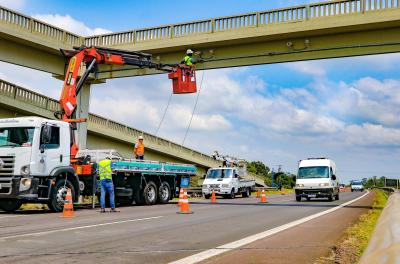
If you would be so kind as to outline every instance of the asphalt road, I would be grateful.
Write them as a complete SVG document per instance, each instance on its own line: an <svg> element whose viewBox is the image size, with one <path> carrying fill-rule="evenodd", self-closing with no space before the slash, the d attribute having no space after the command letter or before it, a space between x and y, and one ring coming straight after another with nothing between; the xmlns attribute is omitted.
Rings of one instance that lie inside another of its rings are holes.
<svg viewBox="0 0 400 264"><path fill-rule="evenodd" d="M216 247L293 221L331 208L360 196L360 193L341 193L341 200L330 202L323 200L296 202L293 195L280 195L268 197L268 204L260 204L256 198L238 198L233 200L219 199L217 204L211 204L207 201L199 200L191 202L190 207L194 214L186 215L177 214L178 208L175 204L149 206L135 206L121 208L121 213L113 213L101 214L94 210L77 210L75 218L68 219L60 218L60 214L45 213L38 211L19 212L14 214L0 213L0 263L96 263L100 262L121 263L166 263Z"/></svg>

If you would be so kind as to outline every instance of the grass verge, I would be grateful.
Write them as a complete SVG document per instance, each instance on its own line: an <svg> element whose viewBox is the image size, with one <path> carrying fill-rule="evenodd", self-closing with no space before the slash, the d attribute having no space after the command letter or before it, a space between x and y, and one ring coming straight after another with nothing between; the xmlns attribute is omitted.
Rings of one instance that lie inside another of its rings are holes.
<svg viewBox="0 0 400 264"><path fill-rule="evenodd" d="M321 259L316 263L358 263L358 262L367 246L370 239L373 231L378 220L385 206L388 199L388 194L381 190L373 190L375 195L372 207L368 212L360 216L359 221L355 224L351 226L347 229L343 238L337 244L333 249L332 255L328 258Z"/></svg>

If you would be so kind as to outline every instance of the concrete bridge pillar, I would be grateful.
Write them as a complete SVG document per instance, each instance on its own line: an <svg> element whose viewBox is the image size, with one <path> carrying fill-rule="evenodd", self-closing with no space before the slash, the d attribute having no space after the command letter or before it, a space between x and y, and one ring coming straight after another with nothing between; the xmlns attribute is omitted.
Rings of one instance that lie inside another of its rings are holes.
<svg viewBox="0 0 400 264"><path fill-rule="evenodd" d="M77 102L76 117L77 119L82 118L88 118L89 114L90 93L91 87L90 83L85 83L87 84L84 84L77 98ZM86 149L87 147L87 128L88 122L84 122L82 123L78 123L77 128L78 145L79 149Z"/></svg>

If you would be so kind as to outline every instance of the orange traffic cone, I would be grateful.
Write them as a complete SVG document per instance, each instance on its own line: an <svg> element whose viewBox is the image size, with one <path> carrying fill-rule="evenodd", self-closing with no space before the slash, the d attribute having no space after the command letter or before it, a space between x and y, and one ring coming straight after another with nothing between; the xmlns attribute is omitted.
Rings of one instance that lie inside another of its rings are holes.
<svg viewBox="0 0 400 264"><path fill-rule="evenodd" d="M180 188L179 200L177 205L180 206L182 205L183 194L184 194L183 188Z"/></svg>
<svg viewBox="0 0 400 264"><path fill-rule="evenodd" d="M215 192L213 189L211 199L211 203L216 203L216 197Z"/></svg>
<svg viewBox="0 0 400 264"><path fill-rule="evenodd" d="M66 218L70 218L75 216L73 208L73 203L72 198L71 189L68 189L67 191L67 195L66 195L64 203L63 212L61 217Z"/></svg>
<svg viewBox="0 0 400 264"><path fill-rule="evenodd" d="M260 198L261 196L261 191L259 190L257 190L257 194L256 198Z"/></svg>
<svg viewBox="0 0 400 264"><path fill-rule="evenodd" d="M264 189L262 191L261 197L261 201L259 202L263 203L267 203L267 200Z"/></svg>
<svg viewBox="0 0 400 264"><path fill-rule="evenodd" d="M191 214L194 212L190 211L189 202L188 200L186 190L183 195L183 196L180 212L177 213L180 214Z"/></svg>

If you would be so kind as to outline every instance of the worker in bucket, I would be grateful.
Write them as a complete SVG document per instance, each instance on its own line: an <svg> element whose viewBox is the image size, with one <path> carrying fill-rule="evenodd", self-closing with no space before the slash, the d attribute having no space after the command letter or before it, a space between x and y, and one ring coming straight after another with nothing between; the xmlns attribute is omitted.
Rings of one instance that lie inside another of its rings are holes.
<svg viewBox="0 0 400 264"><path fill-rule="evenodd" d="M193 67L196 63L204 61L200 58L194 58L194 54L193 50L187 48L186 55L182 61L180 62L182 63L186 65L186 66Z"/></svg>
<svg viewBox="0 0 400 264"><path fill-rule="evenodd" d="M134 147L134 150L135 158L139 160L144 160L144 155L145 147L143 141L143 137L141 136L139 136L137 141Z"/></svg>
<svg viewBox="0 0 400 264"><path fill-rule="evenodd" d="M105 203L106 193L108 192L109 196L109 200L111 209L110 212L118 212L115 207L115 202L114 189L112 177L111 159L110 157L106 157L106 158L98 162L98 174L100 179L101 193L100 199L101 213L105 213Z"/></svg>

